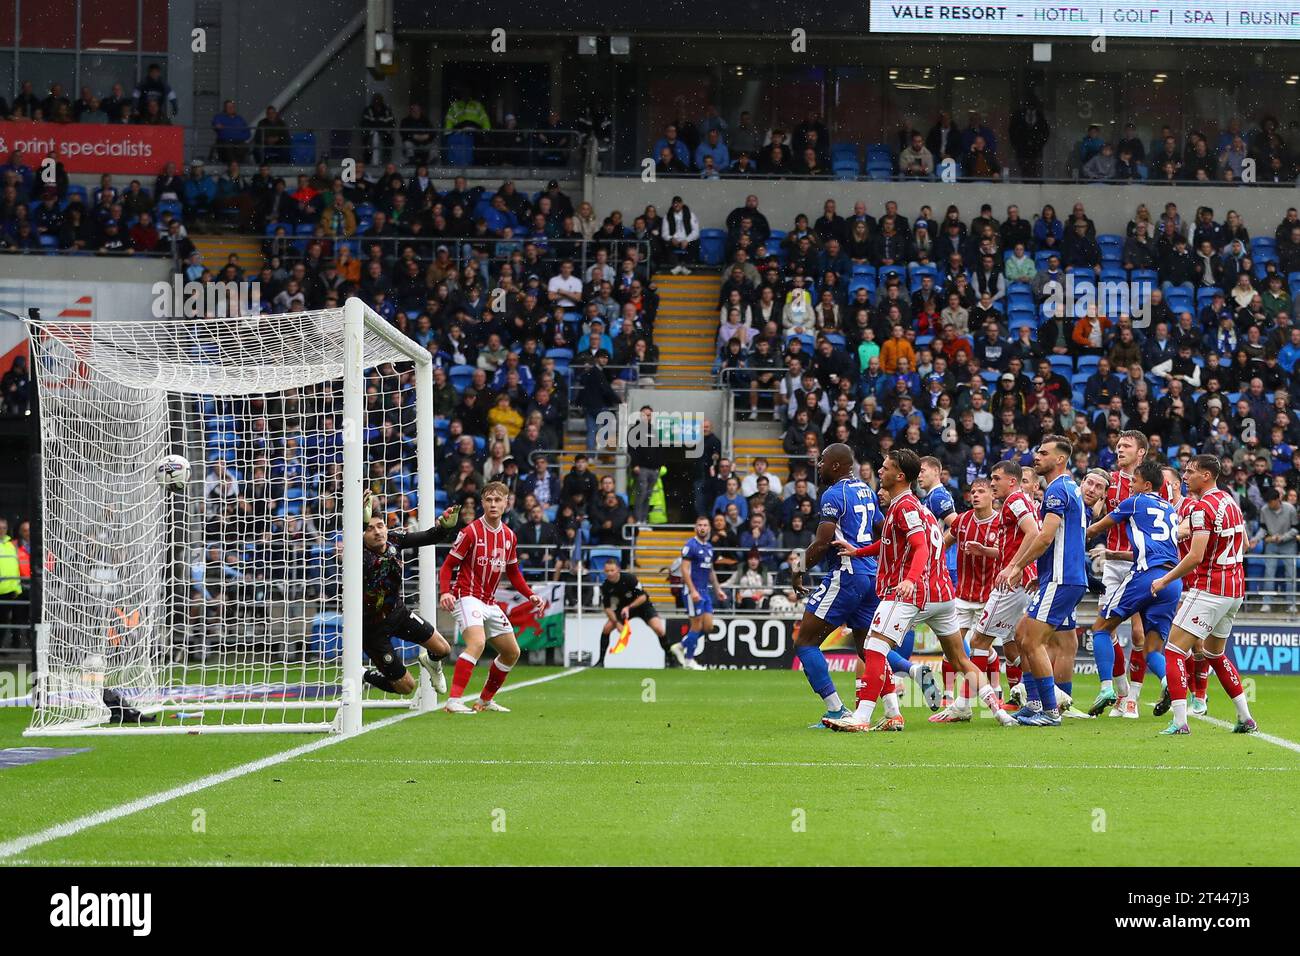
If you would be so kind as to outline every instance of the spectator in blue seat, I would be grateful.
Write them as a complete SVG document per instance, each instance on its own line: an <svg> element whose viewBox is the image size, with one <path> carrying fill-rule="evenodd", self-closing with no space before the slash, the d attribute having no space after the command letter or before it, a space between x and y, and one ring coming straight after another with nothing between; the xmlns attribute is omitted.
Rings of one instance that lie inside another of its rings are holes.
<svg viewBox="0 0 1300 956"><path fill-rule="evenodd" d="M182 199L186 218L210 215L216 196L216 182L212 177L205 174L203 161L195 159L191 165L189 177L184 181Z"/></svg>
<svg viewBox="0 0 1300 956"><path fill-rule="evenodd" d="M243 162L246 157L248 143L252 135L252 130L247 120L238 113L235 100L225 100L222 111L213 117L211 124L216 136L215 152L221 162Z"/></svg>
<svg viewBox="0 0 1300 956"><path fill-rule="evenodd" d="M1099 276L1101 271L1101 251L1096 239L1088 235L1086 222L1075 220L1071 233L1064 242L1063 255L1063 263L1067 273L1091 273L1095 276Z"/></svg>
<svg viewBox="0 0 1300 956"><path fill-rule="evenodd" d="M656 141L652 150L652 154L657 160L661 157L665 148L669 150L671 158L676 160L689 171L692 159L688 147L678 136L678 131L676 125L670 124L665 129L664 134Z"/></svg>
<svg viewBox="0 0 1300 956"><path fill-rule="evenodd" d="M697 169L704 170L706 159L711 159L715 170L719 171L728 169L731 164L731 158L727 146L722 140L720 130L715 128L708 131L704 140L696 148L694 158L694 164Z"/></svg>
<svg viewBox="0 0 1300 956"><path fill-rule="evenodd" d="M177 115L179 107L176 94L163 78L161 65L153 63L147 67L146 75L137 85L133 94L135 113L145 113L151 103L156 105L160 113L169 113L173 116Z"/></svg>
<svg viewBox="0 0 1300 956"><path fill-rule="evenodd" d="M985 124L979 112L971 109L968 114L968 127L961 133L961 149L963 153L970 153L974 148L977 140L983 139L983 148L987 150L989 154L995 154L997 150L997 141L992 129ZM969 176L968 167L966 171Z"/></svg>
<svg viewBox="0 0 1300 956"><path fill-rule="evenodd" d="M1101 127L1095 124L1089 126L1085 135L1079 145L1078 161L1081 169L1085 167L1097 155L1102 152L1107 143L1101 138ZM1106 178L1093 176L1089 178Z"/></svg>
<svg viewBox="0 0 1300 956"><path fill-rule="evenodd" d="M748 520L748 502L741 493L739 479L733 474L726 478L725 488L724 492L716 497L712 504L711 514L727 513L729 507L736 507L740 521Z"/></svg>
<svg viewBox="0 0 1300 956"><path fill-rule="evenodd" d="M1039 218L1034 222L1033 233L1036 252L1048 249L1059 250L1064 238L1064 226L1057 217L1053 206L1049 205L1044 206Z"/></svg>

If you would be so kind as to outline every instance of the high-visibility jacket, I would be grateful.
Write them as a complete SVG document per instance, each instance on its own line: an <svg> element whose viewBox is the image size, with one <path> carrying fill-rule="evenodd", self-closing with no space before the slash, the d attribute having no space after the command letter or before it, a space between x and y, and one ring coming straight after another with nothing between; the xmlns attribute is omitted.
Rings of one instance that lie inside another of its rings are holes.
<svg viewBox="0 0 1300 956"><path fill-rule="evenodd" d="M663 477L667 474L667 467L661 466L658 477L649 499L648 521L652 524L666 524L668 520L666 508L666 498L663 481Z"/></svg>
<svg viewBox="0 0 1300 956"><path fill-rule="evenodd" d="M6 537L0 540L0 598L21 594L22 586L17 545L12 539Z"/></svg>
<svg viewBox="0 0 1300 956"><path fill-rule="evenodd" d="M31 577L31 566L30 551L25 547L18 545L17 550L20 576L24 582L29 582Z"/></svg>

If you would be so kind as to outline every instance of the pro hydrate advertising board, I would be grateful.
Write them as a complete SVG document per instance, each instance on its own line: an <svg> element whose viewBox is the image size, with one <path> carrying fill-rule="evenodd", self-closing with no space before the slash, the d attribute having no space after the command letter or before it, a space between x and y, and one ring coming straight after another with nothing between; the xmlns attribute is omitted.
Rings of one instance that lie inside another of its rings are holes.
<svg viewBox="0 0 1300 956"><path fill-rule="evenodd" d="M1101 36L1162 39L1179 38L1206 40L1300 40L1300 2L1253 2L1249 0L1150 0L1144 3L1127 3L1099 0L1071 3L1053 3L1031 0L916 2L901 0L870 0L870 32L875 33L910 33L1040 37Z"/></svg>

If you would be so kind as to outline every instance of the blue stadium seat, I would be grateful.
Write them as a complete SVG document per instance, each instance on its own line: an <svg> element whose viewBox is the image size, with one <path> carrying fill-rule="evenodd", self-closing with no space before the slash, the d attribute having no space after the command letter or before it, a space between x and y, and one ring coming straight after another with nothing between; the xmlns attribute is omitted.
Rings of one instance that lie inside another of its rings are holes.
<svg viewBox="0 0 1300 956"><path fill-rule="evenodd" d="M1053 371L1067 377L1074 373L1074 361L1072 356L1053 354L1048 358Z"/></svg>
<svg viewBox="0 0 1300 956"><path fill-rule="evenodd" d="M69 184L67 188L67 197L79 196L83 205L87 204L88 200L88 192L85 186L74 184ZM144 190L147 195L148 190Z"/></svg>
<svg viewBox="0 0 1300 956"><path fill-rule="evenodd" d="M486 444L486 440L484 436L475 435L474 440L476 453L480 454L485 450Z"/></svg>
<svg viewBox="0 0 1300 956"><path fill-rule="evenodd" d="M1198 309L1210 305L1216 292L1221 292L1216 288L1202 288L1197 290L1197 305Z"/></svg>
<svg viewBox="0 0 1300 956"><path fill-rule="evenodd" d="M851 270L851 275L855 276L870 275L874 276L876 270L868 263L853 263Z"/></svg>
<svg viewBox="0 0 1300 956"><path fill-rule="evenodd" d="M1008 297L1019 295L1032 297L1032 287L1029 283L1023 282L1012 282L1007 287L1007 293Z"/></svg>
<svg viewBox="0 0 1300 956"><path fill-rule="evenodd" d="M1099 362L1099 356L1093 355L1082 355L1077 358L1076 369L1078 374L1083 374L1090 376L1095 373Z"/></svg>
<svg viewBox="0 0 1300 956"><path fill-rule="evenodd" d="M449 369L449 379L458 392L462 392L468 385L472 379L475 370L474 366L456 365Z"/></svg>
<svg viewBox="0 0 1300 956"><path fill-rule="evenodd" d="M829 341L837 348L844 349L846 345L846 339L842 334L829 332L824 333L824 337Z"/></svg>
<svg viewBox="0 0 1300 956"><path fill-rule="evenodd" d="M878 268L877 273L878 282L883 284L892 276L901 277L905 276L907 272L907 267L899 264L893 265L883 265Z"/></svg>
<svg viewBox="0 0 1300 956"><path fill-rule="evenodd" d="M1097 242L1103 253L1103 258L1119 259L1122 254L1123 247L1125 243L1125 237L1117 234L1099 234L1097 237Z"/></svg>
<svg viewBox="0 0 1300 956"><path fill-rule="evenodd" d="M980 375L990 386L995 386L997 383L1001 373L995 369L982 369Z"/></svg>
<svg viewBox="0 0 1300 956"><path fill-rule="evenodd" d="M1166 302L1170 309L1176 314L1186 311L1196 312L1194 300L1189 296L1181 292L1175 292L1171 290L1166 298Z"/></svg>
<svg viewBox="0 0 1300 956"><path fill-rule="evenodd" d="M864 275L860 275L850 278L847 287L849 298L855 296L858 289L863 288L867 289L869 293L874 293L876 289L876 282L874 276Z"/></svg>
<svg viewBox="0 0 1300 956"><path fill-rule="evenodd" d="M546 349L545 357L557 359L557 361L561 359L572 360L574 355L573 350L566 348L554 347Z"/></svg>
<svg viewBox="0 0 1300 956"><path fill-rule="evenodd" d="M1037 269L1042 270L1047 266L1049 257L1053 254L1059 254L1059 252L1055 253L1051 250L1040 250L1035 253L1035 265Z"/></svg>
<svg viewBox="0 0 1300 956"><path fill-rule="evenodd" d="M933 342L934 336L932 335L917 335L915 338L915 344L917 348L928 346Z"/></svg>
<svg viewBox="0 0 1300 956"><path fill-rule="evenodd" d="M1031 307L1027 308L1019 307L1012 303L1009 307L1008 316L1014 328L1016 323L1027 324L1032 328L1037 328L1039 324L1035 310Z"/></svg>
<svg viewBox="0 0 1300 956"><path fill-rule="evenodd" d="M721 265L724 259L725 251L726 231L719 229L703 229L700 233L700 256L703 262L710 265Z"/></svg>
<svg viewBox="0 0 1300 956"><path fill-rule="evenodd" d="M291 165L302 166L313 166L316 162L316 138L314 133L308 132L291 133L290 159Z"/></svg>
<svg viewBox="0 0 1300 956"><path fill-rule="evenodd" d="M836 161L833 166L833 172L836 178L842 180L856 180L859 174L859 168L856 161Z"/></svg>
<svg viewBox="0 0 1300 956"><path fill-rule="evenodd" d="M1032 315L1026 315L1022 312L1018 312L1009 320L1009 332L1013 334L1017 333L1021 327L1026 327L1030 329L1032 333L1031 338L1036 338L1036 333L1038 325L1035 319Z"/></svg>
<svg viewBox="0 0 1300 956"><path fill-rule="evenodd" d="M893 159L893 153L890 147L884 143L873 143L868 146L866 150L866 160L869 164L874 160L878 162L884 162L892 165Z"/></svg>
<svg viewBox="0 0 1300 956"><path fill-rule="evenodd" d="M856 165L858 158L858 145L855 143L841 142L833 145L831 149L831 157L833 163L847 162L850 161Z"/></svg>
<svg viewBox="0 0 1300 956"><path fill-rule="evenodd" d="M787 231L778 229L771 229L768 244L770 252L773 247L779 246L780 242L784 240L787 235Z"/></svg>
<svg viewBox="0 0 1300 956"><path fill-rule="evenodd" d="M593 547L586 550L585 558L590 578L590 580L594 581L603 579L603 568L605 561L611 558L622 563L622 554L620 549L605 547Z"/></svg>
<svg viewBox="0 0 1300 956"><path fill-rule="evenodd" d="M1100 277L1100 280L1104 282L1128 282L1128 276L1125 270L1121 267L1109 266L1103 265Z"/></svg>

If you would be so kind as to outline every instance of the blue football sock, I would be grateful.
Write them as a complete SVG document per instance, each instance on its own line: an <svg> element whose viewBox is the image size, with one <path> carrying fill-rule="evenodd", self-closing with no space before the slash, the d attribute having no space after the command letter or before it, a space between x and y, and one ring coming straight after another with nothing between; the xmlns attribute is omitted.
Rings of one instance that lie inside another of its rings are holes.
<svg viewBox="0 0 1300 956"><path fill-rule="evenodd" d="M685 656L689 659L693 659L695 655L696 649L700 636L699 632L695 631L688 631L684 637L682 642L685 650Z"/></svg>
<svg viewBox="0 0 1300 956"><path fill-rule="evenodd" d="M1026 692L1026 699L1030 702L1036 702L1040 701L1038 680L1032 673L1026 672L1023 675L1023 682Z"/></svg>
<svg viewBox="0 0 1300 956"><path fill-rule="evenodd" d="M915 630L909 630L905 635L898 649L898 653L904 658L909 660L913 652L915 643Z"/></svg>
<svg viewBox="0 0 1300 956"><path fill-rule="evenodd" d="M818 646L797 646L796 654L800 661L806 677L812 689L820 697L824 699L836 693L835 687L824 655Z"/></svg>
<svg viewBox="0 0 1300 956"><path fill-rule="evenodd" d="M910 661L896 650L891 650L887 655L887 661L892 673L903 674L907 674L910 669Z"/></svg>
<svg viewBox="0 0 1300 956"><path fill-rule="evenodd" d="M1072 681L1067 681L1056 684L1065 694L1072 697Z"/></svg>
<svg viewBox="0 0 1300 956"><path fill-rule="evenodd" d="M1039 697L1045 710L1049 710L1056 709L1057 705L1054 681L1051 675L1043 678L1038 678L1037 682L1039 686Z"/></svg>
<svg viewBox="0 0 1300 956"><path fill-rule="evenodd" d="M1166 664L1162 649L1146 655L1147 671L1157 676L1163 683L1166 678Z"/></svg>
<svg viewBox="0 0 1300 956"><path fill-rule="evenodd" d="M1104 631L1092 632L1093 653L1100 682L1111 682L1115 659L1114 645L1110 635Z"/></svg>

